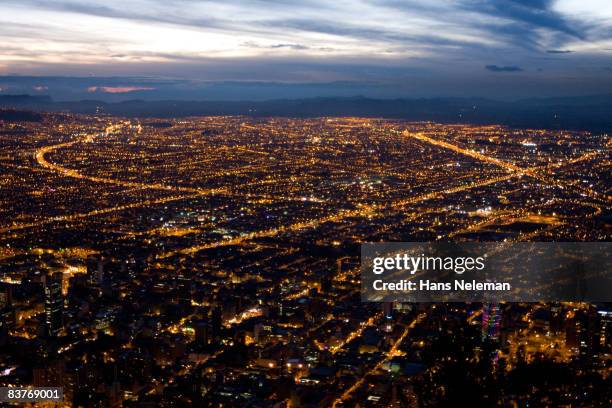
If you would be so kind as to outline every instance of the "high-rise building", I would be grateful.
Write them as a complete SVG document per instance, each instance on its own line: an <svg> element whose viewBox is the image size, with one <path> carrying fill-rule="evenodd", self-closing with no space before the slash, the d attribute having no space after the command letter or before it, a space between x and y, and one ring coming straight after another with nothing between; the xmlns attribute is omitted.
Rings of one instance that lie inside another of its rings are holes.
<svg viewBox="0 0 612 408"><path fill-rule="evenodd" d="M604 368L607 366L612 354L612 311L607 307L602 307L597 310L599 322L598 330L596 334L596 354L597 364Z"/></svg>
<svg viewBox="0 0 612 408"><path fill-rule="evenodd" d="M88 259L87 266L87 272L91 283L97 285L101 285L104 280L104 260L101 258L92 258L94 257Z"/></svg>
<svg viewBox="0 0 612 408"><path fill-rule="evenodd" d="M60 333L63 327L63 306L64 301L62 291L62 280L63 276L61 272L56 272L46 279L44 290L45 292L45 300L46 330L48 335L54 337Z"/></svg>
<svg viewBox="0 0 612 408"><path fill-rule="evenodd" d="M37 387L55 387L64 385L66 370L66 365L64 360L60 358L61 359L56 359L46 362L44 366L36 367L33 370L33 385Z"/></svg>
<svg viewBox="0 0 612 408"><path fill-rule="evenodd" d="M4 309L10 306L11 304L11 285L6 283L0 282L0 310Z"/></svg>
<svg viewBox="0 0 612 408"><path fill-rule="evenodd" d="M207 345L211 343L211 328L209 322L204 320L200 320L194 324L195 336L195 340L198 345Z"/></svg>
<svg viewBox="0 0 612 408"><path fill-rule="evenodd" d="M489 339L498 340L499 336L501 319L502 315L501 306L499 303L484 303L482 310L482 321L481 334L482 340Z"/></svg>

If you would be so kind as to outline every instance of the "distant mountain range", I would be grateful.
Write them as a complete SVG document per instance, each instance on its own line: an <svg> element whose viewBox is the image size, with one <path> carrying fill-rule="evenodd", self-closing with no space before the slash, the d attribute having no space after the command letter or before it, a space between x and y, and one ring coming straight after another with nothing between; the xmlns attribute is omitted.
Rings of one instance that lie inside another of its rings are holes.
<svg viewBox="0 0 612 408"><path fill-rule="evenodd" d="M354 116L392 118L420 121L432 121L444 123L501 124L519 128L579 129L597 132L608 132L612 130L612 96L603 95L587 97L547 98L526 99L510 102L505 102L479 98L385 99L376 99L361 97L332 97L301 99L282 99L263 101L203 101L169 100L152 101L132 100L117 102L105 102L94 100L66 101L54 101L50 96L2 95L0 99L0 108L44 112L67 112L87 114L100 113L131 117L180 117L202 115L242 115L256 117L278 116L291 117Z"/></svg>

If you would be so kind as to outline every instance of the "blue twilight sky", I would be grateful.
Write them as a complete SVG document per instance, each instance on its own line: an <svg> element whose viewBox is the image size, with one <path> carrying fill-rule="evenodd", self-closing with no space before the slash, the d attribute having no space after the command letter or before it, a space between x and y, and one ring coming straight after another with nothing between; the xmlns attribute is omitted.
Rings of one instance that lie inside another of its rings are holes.
<svg viewBox="0 0 612 408"><path fill-rule="evenodd" d="M0 5L0 95L19 92L49 94L61 98L94 96L110 98L140 97L149 98L180 98L263 99L270 97L295 97L325 95L391 97L481 96L499 99L612 93L612 0L603 0L281 0L120 0L1 0Z"/></svg>

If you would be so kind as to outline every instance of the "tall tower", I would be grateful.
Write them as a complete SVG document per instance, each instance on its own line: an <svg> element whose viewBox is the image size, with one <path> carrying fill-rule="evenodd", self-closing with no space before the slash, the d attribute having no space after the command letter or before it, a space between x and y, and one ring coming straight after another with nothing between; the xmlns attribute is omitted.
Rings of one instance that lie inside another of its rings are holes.
<svg viewBox="0 0 612 408"><path fill-rule="evenodd" d="M0 282L0 310L2 310L11 306L12 297L11 294L12 294L11 285L6 283Z"/></svg>
<svg viewBox="0 0 612 408"><path fill-rule="evenodd" d="M195 335L195 340L198 345L203 346L207 345L211 343L211 326L208 321L202 320L194 323Z"/></svg>
<svg viewBox="0 0 612 408"><path fill-rule="evenodd" d="M63 327L63 305L64 301L62 293L62 282L63 276L61 272L54 273L46 280L44 289L45 293L45 318L47 334L52 337L56 337L61 331Z"/></svg>
<svg viewBox="0 0 612 408"><path fill-rule="evenodd" d="M89 277L91 283L99 286L103 284L104 278L104 261L102 257L98 258L90 257L87 263L87 270Z"/></svg>
<svg viewBox="0 0 612 408"><path fill-rule="evenodd" d="M482 319L482 329L481 333L482 337L482 340L489 339L497 340L499 337L500 326L502 314L501 309L501 305L498 303L487 303L483 304Z"/></svg>
<svg viewBox="0 0 612 408"><path fill-rule="evenodd" d="M599 317L599 329L597 334L597 348L596 346L597 354L598 364L605 368L612 353L612 310L609 308L604 308L602 307L597 310Z"/></svg>

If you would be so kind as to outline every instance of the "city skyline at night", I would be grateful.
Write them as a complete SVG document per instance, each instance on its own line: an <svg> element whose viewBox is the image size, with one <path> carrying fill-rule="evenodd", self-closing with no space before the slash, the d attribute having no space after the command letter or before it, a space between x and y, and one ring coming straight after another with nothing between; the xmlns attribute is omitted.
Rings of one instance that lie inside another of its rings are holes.
<svg viewBox="0 0 612 408"><path fill-rule="evenodd" d="M482 405L563 405L578 401L601 407L612 397L603 385L609 378L612 314L609 304L576 302L427 303L363 302L360 294L359 247L363 242L526 241L609 241L609 137L585 131L560 131L363 118L253 118L230 116L149 119L21 112L20 120L2 120L3 203L0 230L1 368L0 385L9 386L61 387L68 406L125 406L189 404L197 406L370 406L440 406L465 400Z"/></svg>

